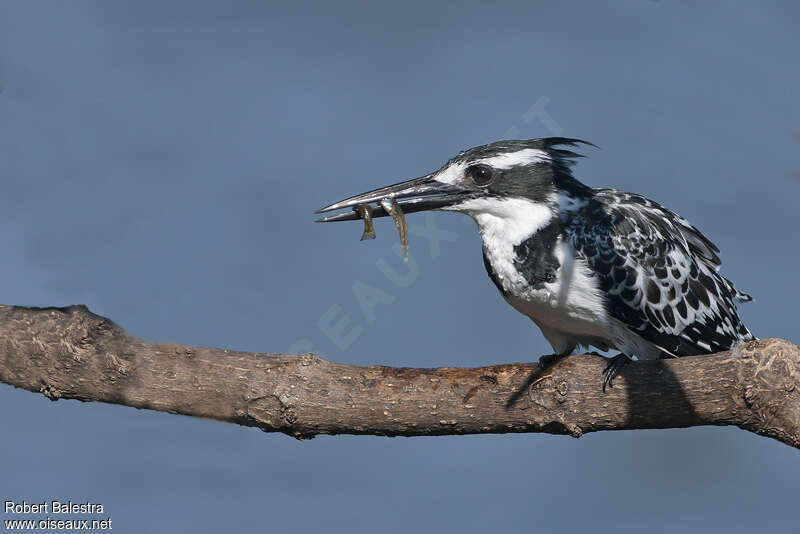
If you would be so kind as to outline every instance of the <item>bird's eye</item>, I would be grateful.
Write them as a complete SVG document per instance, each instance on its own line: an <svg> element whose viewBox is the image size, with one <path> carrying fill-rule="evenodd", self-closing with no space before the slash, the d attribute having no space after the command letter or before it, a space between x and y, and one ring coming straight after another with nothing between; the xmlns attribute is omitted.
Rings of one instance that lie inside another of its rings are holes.
<svg viewBox="0 0 800 534"><path fill-rule="evenodd" d="M470 177L475 184L479 186L484 186L489 184L493 178L493 168L487 165L477 164L479 165L473 165L467 168L466 174Z"/></svg>

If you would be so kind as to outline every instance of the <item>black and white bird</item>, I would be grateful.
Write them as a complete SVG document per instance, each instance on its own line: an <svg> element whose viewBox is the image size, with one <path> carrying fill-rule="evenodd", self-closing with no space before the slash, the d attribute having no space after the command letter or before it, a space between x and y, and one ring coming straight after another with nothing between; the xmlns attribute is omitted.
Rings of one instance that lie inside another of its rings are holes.
<svg viewBox="0 0 800 534"><path fill-rule="evenodd" d="M602 350L617 349L622 355L611 359L602 386L610 382L630 356L646 359L704 354L731 349L741 342L754 339L737 314L736 303L753 300L720 274L719 249L687 220L643 196L612 189L593 189L574 178L570 168L580 155L566 148L589 142L559 137L527 140L500 141L463 151L436 171L425 176L358 195L323 208L320 213L393 198L405 213L434 209L465 213L476 221L482 240L484 262L487 272L507 302L534 321L554 349L550 361L571 353L579 346L593 346ZM322 222L359 219L354 211L322 218ZM386 216L386 211L379 207L372 216Z"/></svg>

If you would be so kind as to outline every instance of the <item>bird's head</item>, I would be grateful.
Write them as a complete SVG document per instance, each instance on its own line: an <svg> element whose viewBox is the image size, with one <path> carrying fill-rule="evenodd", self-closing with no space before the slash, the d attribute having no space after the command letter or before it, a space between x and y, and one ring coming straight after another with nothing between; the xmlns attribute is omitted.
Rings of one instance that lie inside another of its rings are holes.
<svg viewBox="0 0 800 534"><path fill-rule="evenodd" d="M506 213L509 205L529 204L542 208L554 204L557 191L565 191L572 196L581 197L588 194L589 189L572 177L569 167L581 155L558 146L574 147L579 144L592 144L581 140L558 137L526 140L499 141L469 149L458 154L438 170L422 177L373 190L332 204L317 211L323 213L370 203L379 202L383 199L394 199L405 213L433 210L460 211L478 220L478 216ZM359 215L354 210L322 218L318 222L326 222L358 219ZM380 206L373 212L373 217L387 216L386 211Z"/></svg>

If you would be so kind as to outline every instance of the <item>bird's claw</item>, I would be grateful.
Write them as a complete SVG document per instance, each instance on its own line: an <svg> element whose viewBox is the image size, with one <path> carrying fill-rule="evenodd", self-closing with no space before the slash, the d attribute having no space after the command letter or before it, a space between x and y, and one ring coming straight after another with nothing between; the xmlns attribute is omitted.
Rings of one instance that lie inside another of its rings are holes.
<svg viewBox="0 0 800 534"><path fill-rule="evenodd" d="M629 357L623 354L618 354L610 359L603 373L603 380L602 389L604 393L607 386L613 389L613 380L627 364L632 361Z"/></svg>
<svg viewBox="0 0 800 534"><path fill-rule="evenodd" d="M565 356L561 354L547 354L549 355L544 355L540 357L538 361L538 365L540 369L544 369L552 365L560 359Z"/></svg>

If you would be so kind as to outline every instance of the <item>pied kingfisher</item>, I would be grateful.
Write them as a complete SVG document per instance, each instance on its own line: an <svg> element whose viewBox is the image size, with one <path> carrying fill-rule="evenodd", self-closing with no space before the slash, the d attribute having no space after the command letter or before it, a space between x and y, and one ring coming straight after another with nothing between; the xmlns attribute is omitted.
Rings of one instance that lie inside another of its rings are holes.
<svg viewBox="0 0 800 534"><path fill-rule="evenodd" d="M485 269L507 302L534 321L552 346L554 354L544 357L547 363L573 352L579 346L593 346L603 350L616 349L622 353L609 362L603 382L604 389L631 356L646 359L703 354L730 349L740 342L755 339L738 316L735 303L753 300L750 296L735 289L731 282L719 273L718 248L687 220L643 196L612 189L592 189L574 178L570 168L580 155L568 149L586 141L558 137L541 139L501 141L463 151L438 170L423 177L374 190L325 207L319 213L391 199L406 213L433 209L465 213L475 220L481 234ZM321 222L358 219L359 214L349 212L322 218ZM385 208L377 207L373 217L387 216Z"/></svg>

